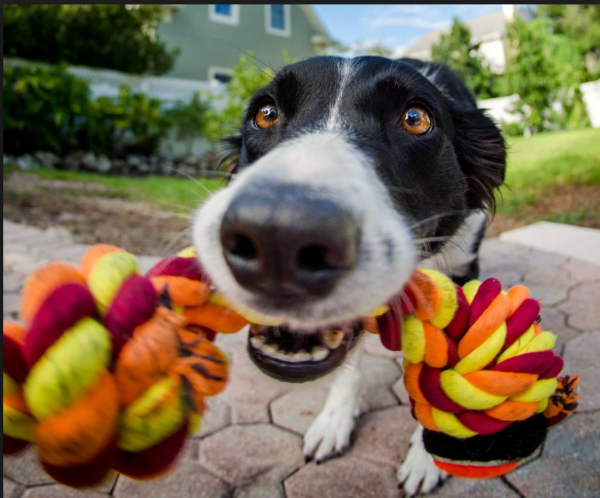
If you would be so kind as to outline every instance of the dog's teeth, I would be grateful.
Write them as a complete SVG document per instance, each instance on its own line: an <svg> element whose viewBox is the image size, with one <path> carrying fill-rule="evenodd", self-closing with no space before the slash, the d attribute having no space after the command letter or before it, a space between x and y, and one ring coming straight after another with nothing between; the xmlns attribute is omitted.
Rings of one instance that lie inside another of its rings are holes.
<svg viewBox="0 0 600 498"><path fill-rule="evenodd" d="M341 330L329 330L323 333L323 342L331 349L336 349L342 342L344 334Z"/></svg>
<svg viewBox="0 0 600 498"><path fill-rule="evenodd" d="M319 346L312 348L312 356L313 360L317 361L321 361L327 357L329 353L329 349Z"/></svg>
<svg viewBox="0 0 600 498"><path fill-rule="evenodd" d="M257 349L261 349L265 342L265 338L261 336L252 336L250 339L251 345Z"/></svg>
<svg viewBox="0 0 600 498"><path fill-rule="evenodd" d="M274 355L275 353L279 351L276 345L272 344L264 344L262 347L262 351L270 355Z"/></svg>
<svg viewBox="0 0 600 498"><path fill-rule="evenodd" d="M295 353L292 357L294 362L301 362L310 361L311 359L311 355L307 352L303 350L300 351Z"/></svg>

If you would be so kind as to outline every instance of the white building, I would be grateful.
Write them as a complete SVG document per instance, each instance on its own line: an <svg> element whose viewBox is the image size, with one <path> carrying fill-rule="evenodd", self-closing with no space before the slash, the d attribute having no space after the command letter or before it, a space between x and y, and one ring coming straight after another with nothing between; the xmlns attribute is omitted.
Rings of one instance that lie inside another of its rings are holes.
<svg viewBox="0 0 600 498"><path fill-rule="evenodd" d="M473 44L479 44L479 52L492 70L497 73L503 73L506 67L506 28L508 23L514 19L516 9L516 5L502 5L502 10L464 22L471 31ZM449 33L451 27L427 33L418 40L404 53L404 57L408 57L423 60L431 60L431 47L438 43L441 35Z"/></svg>

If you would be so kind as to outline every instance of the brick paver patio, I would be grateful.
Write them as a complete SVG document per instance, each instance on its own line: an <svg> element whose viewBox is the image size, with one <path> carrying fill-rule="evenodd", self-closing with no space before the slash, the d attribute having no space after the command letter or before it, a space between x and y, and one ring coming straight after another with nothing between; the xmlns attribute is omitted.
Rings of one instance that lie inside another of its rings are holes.
<svg viewBox="0 0 600 498"><path fill-rule="evenodd" d="M245 354L245 337L239 335L219 337L219 344L230 356L232 363L232 380L225 392L211 403L202 428L188 443L185 453L172 475L146 484L113 477L94 491L76 492L55 484L41 471L32 453L28 452L17 458L5 458L3 466L3 493L6 498L100 497L109 495L121 498L195 497L292 498L401 497L395 474L407 451L409 438L415 424L409 414L406 394L402 386L400 360L372 340L366 346L365 369L369 372L363 402L365 409L357 425L351 450L344 455L321 464L305 463L302 454L302 437L324 402L326 390L323 382L296 387L278 382L259 374ZM566 362L566 372L582 374L580 411L551 432L542 454L505 478L476 482L452 478L431 496L437 497L570 498L600 497L600 267L561 255L533 250L517 244L491 239L483 243L482 277L494 275L506 285L522 282L529 286L535 296L543 299L543 325L559 336L559 349ZM4 221L3 309L5 319L17 319L18 294L26 275L45 262L58 259L76 263L87 248L72 242L68 234L60 230L43 231ZM153 258L142 258L143 267L152 264Z"/></svg>

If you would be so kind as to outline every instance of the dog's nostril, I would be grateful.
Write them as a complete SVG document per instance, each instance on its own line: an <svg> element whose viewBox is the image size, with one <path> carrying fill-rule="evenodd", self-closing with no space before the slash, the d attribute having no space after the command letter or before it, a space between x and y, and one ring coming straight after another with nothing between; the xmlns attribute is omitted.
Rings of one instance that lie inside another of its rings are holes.
<svg viewBox="0 0 600 498"><path fill-rule="evenodd" d="M315 272L332 269L332 266L327 261L327 247L320 245L310 245L303 248L299 251L297 263L299 269L309 272Z"/></svg>
<svg viewBox="0 0 600 498"><path fill-rule="evenodd" d="M250 238L241 234L236 234L231 236L230 236L226 242L226 246L225 248L229 253L242 259L250 260L257 258L257 251L256 247Z"/></svg>

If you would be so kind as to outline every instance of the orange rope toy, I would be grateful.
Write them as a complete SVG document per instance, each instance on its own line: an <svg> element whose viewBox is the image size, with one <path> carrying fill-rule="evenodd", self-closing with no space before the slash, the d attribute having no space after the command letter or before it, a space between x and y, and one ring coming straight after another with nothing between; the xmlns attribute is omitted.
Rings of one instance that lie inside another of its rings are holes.
<svg viewBox="0 0 600 498"><path fill-rule="evenodd" d="M225 355L212 343L217 333L235 333L249 323L277 326L278 321L234 308L212 288L191 249L160 261L143 277L134 256L116 247L100 244L87 251L79 268L56 262L37 270L27 281L22 296L22 317L26 326L4 323L3 382L4 454L12 454L32 443L44 468L55 480L78 488L98 483L112 470L137 479L151 478L172 468L188 434L195 431L204 409L204 397L218 394L227 385L228 365ZM521 285L504 292L498 280L473 281L460 288L438 271L419 269L399 295L363 319L364 329L379 335L384 347L405 353L405 385L410 396L413 415L425 427L424 443L439 467L454 475L477 478L499 476L513 469L545 441L547 428L577 409L577 376L558 378L564 362L552 352L556 336L540 328L538 301L529 297L529 290Z"/></svg>
<svg viewBox="0 0 600 498"><path fill-rule="evenodd" d="M552 351L556 338L553 333L542 330L539 318L540 305L521 284L503 292L500 281L491 278L482 282L472 281L461 287L439 272L427 269L416 270L403 292L372 325L372 330L380 333L383 344L404 353L404 382L410 397L413 415L425 428L424 443L439 467L451 474L470 478L496 477L514 469L520 461L532 454L544 441L548 427L560 421L577 408L577 395L574 390L579 380L577 376L557 378L563 367L563 360Z"/></svg>
<svg viewBox="0 0 600 498"><path fill-rule="evenodd" d="M170 469L183 447L187 434L196 430L204 409L204 397L218 394L225 387L228 377L228 363L224 354L211 342L217 332L232 333L246 325L247 321L231 310L210 302L212 292L195 258L181 256L162 260L144 276L139 275L137 259L123 250L107 245L97 245L86 252L79 269L63 263L50 263L29 276L22 294L22 317L26 325L3 324L3 420L4 454L12 454L32 443L46 472L59 482L76 487L90 486L102 481L111 469L133 478L144 479L161 474Z"/></svg>

